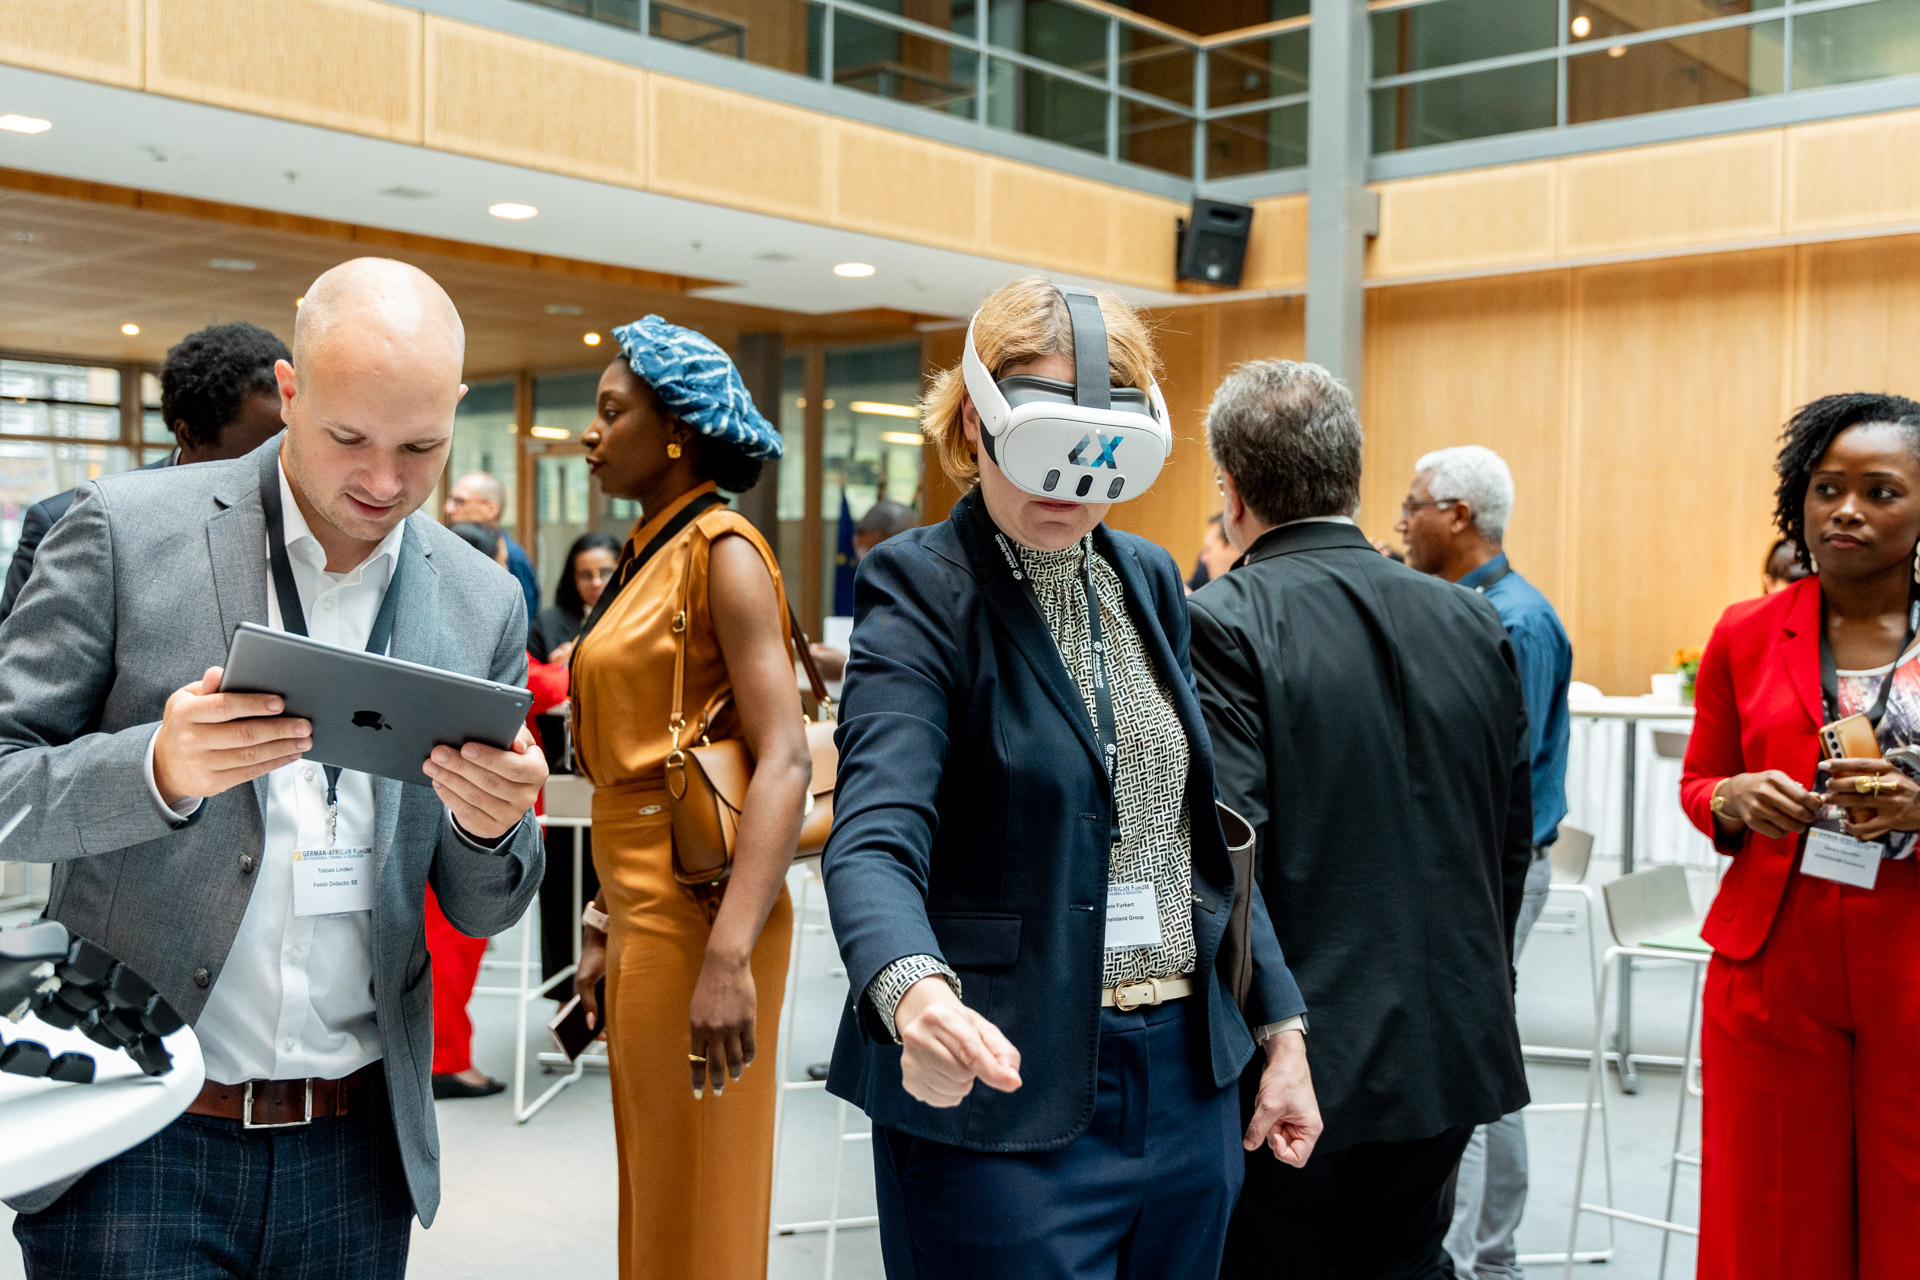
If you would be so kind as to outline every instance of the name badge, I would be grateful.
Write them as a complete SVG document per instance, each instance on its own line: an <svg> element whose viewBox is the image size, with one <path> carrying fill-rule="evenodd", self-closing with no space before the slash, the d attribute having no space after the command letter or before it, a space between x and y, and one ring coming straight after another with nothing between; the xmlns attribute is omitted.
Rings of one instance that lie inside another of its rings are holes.
<svg viewBox="0 0 1920 1280"><path fill-rule="evenodd" d="M1126 950L1161 946L1162 933L1154 885L1149 881L1110 883L1107 898L1105 933L1105 949L1110 950Z"/></svg>
<svg viewBox="0 0 1920 1280"><path fill-rule="evenodd" d="M300 917L326 916L371 910L373 903L371 868L371 850L368 846L324 849L296 850L292 856L295 916Z"/></svg>
<svg viewBox="0 0 1920 1280"><path fill-rule="evenodd" d="M1886 846L1878 842L1863 842L1819 826L1808 829L1801 870L1805 874L1864 889L1873 889Z"/></svg>

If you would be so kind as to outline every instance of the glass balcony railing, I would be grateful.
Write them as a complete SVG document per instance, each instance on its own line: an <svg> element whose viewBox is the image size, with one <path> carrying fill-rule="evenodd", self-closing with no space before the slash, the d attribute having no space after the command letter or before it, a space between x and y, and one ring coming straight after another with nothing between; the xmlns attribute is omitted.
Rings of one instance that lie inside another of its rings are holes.
<svg viewBox="0 0 1920 1280"><path fill-rule="evenodd" d="M1295 168L1306 164L1310 25L1307 0L1271 0L1260 25L1212 31L1228 7L1150 0L1106 4L1085 0L527 0L707 53L733 58L1201 184ZM1375 155L1920 73L1920 0L1369 0L1371 44L1370 115Z"/></svg>

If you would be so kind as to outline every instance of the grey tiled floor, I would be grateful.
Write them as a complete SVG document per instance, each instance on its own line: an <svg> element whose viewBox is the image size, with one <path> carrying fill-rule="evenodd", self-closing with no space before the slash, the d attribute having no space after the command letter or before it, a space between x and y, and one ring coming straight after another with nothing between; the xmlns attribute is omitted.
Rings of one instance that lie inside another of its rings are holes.
<svg viewBox="0 0 1920 1280"><path fill-rule="evenodd" d="M515 1125L506 1098L441 1104L444 1199L435 1227L415 1233L410 1274L416 1280L591 1280L615 1275L615 1161L606 1077L591 1073L524 1126ZM1570 915L1556 899L1523 958L1520 1004L1523 1038L1536 1045L1585 1046L1591 1018L1582 938L1565 929ZM1637 1097L1611 1092L1616 1186L1621 1207L1657 1216L1663 1208L1678 1078L1674 1073L1646 1072ZM837 1103L818 1091L791 1094L777 1221L817 1219L827 1215ZM1529 1122L1534 1187L1519 1243L1523 1254L1564 1248L1579 1123L1578 1113L1546 1113ZM827 1057L844 986L824 930L806 935L791 1075ZM1680 1054L1690 966L1656 965L1636 973L1636 1045L1643 1053ZM510 1078L514 1028L512 1000L481 997L474 1004L477 1062L497 1077ZM1661 1237L1642 1228L1621 1226L1614 1259L1601 1269L1576 1268L1581 1277L1654 1280ZM770 1280L799 1280L823 1275L825 1237L814 1233L773 1239ZM836 1242L836 1275L843 1280L874 1280L882 1273L873 1229L843 1231ZM841 1211L848 1216L873 1213L869 1147L845 1143ZM1578 1101L1585 1085L1583 1067L1534 1062L1528 1071L1536 1101ZM1693 1275L1693 1241L1675 1235L1668 1276L1678 1280ZM1682 1165L1678 1217L1692 1222L1697 1200L1697 1171ZM551 1006L540 1003L530 1010L529 1053L545 1047L544 1021ZM0 1280L13 1280L23 1274L10 1236L0 1251ZM1607 1228L1590 1218L1582 1229L1582 1249L1603 1246ZM497 958L517 956L517 936L509 933L494 948ZM1697 1148L1697 1104L1691 1110L1686 1145ZM511 971L488 970L483 983L507 982ZM1559 1267L1533 1267L1536 1280L1557 1274ZM1618 872L1596 863L1595 884ZM849 1112L848 1127L864 1131L865 1118ZM533 1072L530 1091L543 1087L546 1079Z"/></svg>

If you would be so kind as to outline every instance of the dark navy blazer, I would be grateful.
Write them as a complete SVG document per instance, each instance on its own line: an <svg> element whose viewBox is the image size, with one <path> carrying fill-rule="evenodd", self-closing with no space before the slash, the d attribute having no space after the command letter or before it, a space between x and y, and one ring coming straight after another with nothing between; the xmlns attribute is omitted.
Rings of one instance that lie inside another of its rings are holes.
<svg viewBox="0 0 1920 1280"><path fill-rule="evenodd" d="M856 618L842 704L835 825L823 858L827 897L852 990L832 1059L827 1088L888 1128L984 1152L1064 1148L1084 1132L1093 1117L1113 801L1084 702L1026 585L1013 577L978 491L959 502L947 522L896 536L863 558L855 584ZM1099 526L1093 542L1123 581L1130 616L1188 734L1196 960L1192 1051L1218 1087L1232 1083L1255 1052L1249 1029L1306 1011L1259 894L1252 901L1253 988L1244 1020L1228 990L1217 957L1233 896L1233 877L1215 801L1214 760L1188 662L1189 616L1180 575L1170 556L1151 542ZM900 1056L864 994L889 963L914 953L939 956L961 976L964 1002L996 1024L1021 1052L1023 1087L1007 1095L980 1085L955 1109L932 1109L903 1089Z"/></svg>

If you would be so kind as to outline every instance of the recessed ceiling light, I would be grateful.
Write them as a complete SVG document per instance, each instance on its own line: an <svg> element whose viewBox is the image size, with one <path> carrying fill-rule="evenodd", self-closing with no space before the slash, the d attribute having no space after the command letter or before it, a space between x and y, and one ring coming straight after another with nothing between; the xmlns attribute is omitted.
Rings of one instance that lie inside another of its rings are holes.
<svg viewBox="0 0 1920 1280"><path fill-rule="evenodd" d="M298 308L304 304L304 294L296 298L296 308Z"/></svg>
<svg viewBox="0 0 1920 1280"><path fill-rule="evenodd" d="M833 266L833 274L845 278L865 278L875 274L875 267L870 264L855 262L847 262Z"/></svg>
<svg viewBox="0 0 1920 1280"><path fill-rule="evenodd" d="M140 333L140 329L138 325L133 323L125 323L120 328L123 335L130 336L136 336Z"/></svg>
<svg viewBox="0 0 1920 1280"><path fill-rule="evenodd" d="M488 211L493 216L509 220L525 220L537 216L538 210L535 206L512 202L501 202L489 206Z"/></svg>
<svg viewBox="0 0 1920 1280"><path fill-rule="evenodd" d="M1584 38L1588 36L1593 28L1590 18L1583 14L1573 18L1570 24L1571 34L1576 38Z"/></svg>
<svg viewBox="0 0 1920 1280"><path fill-rule="evenodd" d="M571 438L571 432L566 429L536 425L530 428L530 433L534 438L549 440L567 440Z"/></svg>
<svg viewBox="0 0 1920 1280"><path fill-rule="evenodd" d="M214 258L209 260L209 266L213 269L236 272L250 272L256 270L256 263L252 260L233 258Z"/></svg>
<svg viewBox="0 0 1920 1280"><path fill-rule="evenodd" d="M907 418L918 418L918 409L914 406L894 403L857 400L851 402L849 406L854 413Z"/></svg>
<svg viewBox="0 0 1920 1280"><path fill-rule="evenodd" d="M885 443L906 446L920 446L924 444L924 438L916 433L899 431L886 431L879 433L879 439Z"/></svg>
<svg viewBox="0 0 1920 1280"><path fill-rule="evenodd" d="M1628 48L1623 44L1617 44L1608 48L1608 56L1611 58L1619 58L1625 56Z"/></svg>
<svg viewBox="0 0 1920 1280"><path fill-rule="evenodd" d="M25 134L38 134L52 128L49 120L9 113L0 116L0 129Z"/></svg>
<svg viewBox="0 0 1920 1280"><path fill-rule="evenodd" d="M583 335L582 341L585 345L592 346L600 345L602 338L601 334L597 332L588 332Z"/></svg>
<svg viewBox="0 0 1920 1280"><path fill-rule="evenodd" d="M544 307L545 314L556 316L577 316L583 313L584 308L578 305L566 304L549 304Z"/></svg>
<svg viewBox="0 0 1920 1280"><path fill-rule="evenodd" d="M836 408L836 401L832 398L826 398L821 401L823 409L830 410Z"/></svg>

